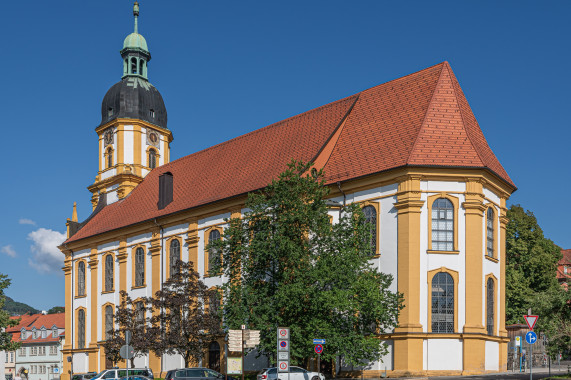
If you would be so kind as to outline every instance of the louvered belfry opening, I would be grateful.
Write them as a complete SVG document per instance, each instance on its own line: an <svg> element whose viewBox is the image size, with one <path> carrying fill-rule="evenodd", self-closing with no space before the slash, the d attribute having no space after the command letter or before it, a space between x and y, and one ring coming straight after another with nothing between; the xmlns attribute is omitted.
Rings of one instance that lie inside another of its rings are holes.
<svg viewBox="0 0 571 380"><path fill-rule="evenodd" d="M173 201L173 176L171 172L167 172L159 176L159 191L158 210L163 209L169 204Z"/></svg>

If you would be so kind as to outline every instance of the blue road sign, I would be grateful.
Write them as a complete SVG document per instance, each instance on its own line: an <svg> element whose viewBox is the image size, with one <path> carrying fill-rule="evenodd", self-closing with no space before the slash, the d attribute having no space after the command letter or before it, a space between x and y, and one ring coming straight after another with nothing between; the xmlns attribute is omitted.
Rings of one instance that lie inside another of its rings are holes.
<svg viewBox="0 0 571 380"><path fill-rule="evenodd" d="M324 339L313 339L313 344L325 344L326 340Z"/></svg>
<svg viewBox="0 0 571 380"><path fill-rule="evenodd" d="M537 340L537 336L535 332L531 331L527 333L526 332L525 338L527 343L530 344L534 344Z"/></svg>

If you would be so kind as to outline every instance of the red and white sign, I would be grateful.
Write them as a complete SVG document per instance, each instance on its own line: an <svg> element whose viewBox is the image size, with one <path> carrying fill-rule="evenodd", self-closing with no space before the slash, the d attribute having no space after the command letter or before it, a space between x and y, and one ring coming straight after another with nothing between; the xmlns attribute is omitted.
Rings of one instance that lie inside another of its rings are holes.
<svg viewBox="0 0 571 380"><path fill-rule="evenodd" d="M284 339L289 339L289 329L285 328L281 328L278 330L279 338Z"/></svg>
<svg viewBox="0 0 571 380"><path fill-rule="evenodd" d="M537 321L539 316L535 315L524 315L524 317L529 328L532 332Z"/></svg>
<svg viewBox="0 0 571 380"><path fill-rule="evenodd" d="M289 365L288 361L279 361L278 365L281 372L282 371L287 371L289 366Z"/></svg>
<svg viewBox="0 0 571 380"><path fill-rule="evenodd" d="M314 349L317 354L321 354L323 351L323 346L321 344L317 344Z"/></svg>

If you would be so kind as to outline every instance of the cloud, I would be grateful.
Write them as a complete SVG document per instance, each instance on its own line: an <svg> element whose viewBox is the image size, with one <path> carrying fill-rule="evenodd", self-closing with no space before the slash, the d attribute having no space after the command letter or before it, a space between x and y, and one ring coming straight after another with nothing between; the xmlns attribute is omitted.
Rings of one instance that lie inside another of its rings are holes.
<svg viewBox="0 0 571 380"><path fill-rule="evenodd" d="M32 220L24 218L20 218L22 219L19 219L19 224L32 225L37 225L35 224L37 223Z"/></svg>
<svg viewBox="0 0 571 380"><path fill-rule="evenodd" d="M61 268L63 267L64 260L64 256L57 247L59 245L65 240L66 236L64 233L43 228L39 228L39 229L28 234L28 239L32 241L31 251L34 256L28 260L30 266L37 270L40 273L51 273L62 274Z"/></svg>
<svg viewBox="0 0 571 380"><path fill-rule="evenodd" d="M12 257L16 257L17 255L16 251L13 249L11 245L7 245L0 248L0 252L4 253L9 256Z"/></svg>

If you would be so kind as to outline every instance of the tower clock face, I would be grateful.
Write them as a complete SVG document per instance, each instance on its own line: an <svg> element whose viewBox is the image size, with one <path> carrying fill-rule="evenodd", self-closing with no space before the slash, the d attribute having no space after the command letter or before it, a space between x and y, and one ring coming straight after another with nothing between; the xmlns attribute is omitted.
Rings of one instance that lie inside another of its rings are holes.
<svg viewBox="0 0 571 380"><path fill-rule="evenodd" d="M156 144L158 140L158 137L156 133L152 132L149 135L149 139L151 143Z"/></svg>
<svg viewBox="0 0 571 380"><path fill-rule="evenodd" d="M109 145L109 144L113 143L113 131L111 130L107 130L104 134L104 139L105 145Z"/></svg>

